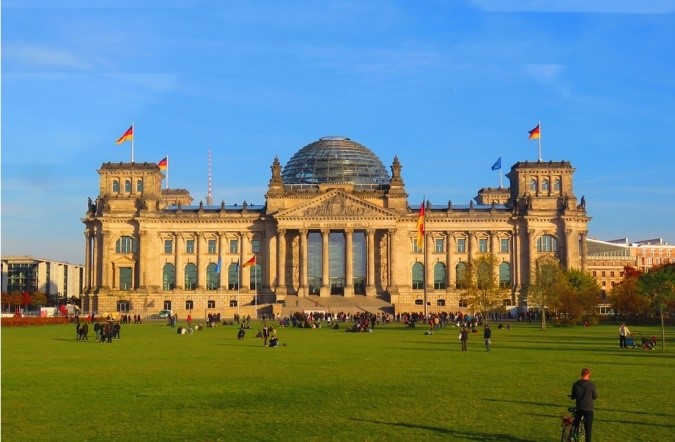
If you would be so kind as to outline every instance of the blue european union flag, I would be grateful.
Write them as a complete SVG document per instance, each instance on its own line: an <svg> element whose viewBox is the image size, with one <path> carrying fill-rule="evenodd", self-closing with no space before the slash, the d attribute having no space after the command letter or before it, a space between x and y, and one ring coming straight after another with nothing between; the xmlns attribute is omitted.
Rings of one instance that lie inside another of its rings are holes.
<svg viewBox="0 0 675 442"><path fill-rule="evenodd" d="M493 164L491 169L494 170L498 170L502 168L501 161L501 157L499 157L497 161Z"/></svg>
<svg viewBox="0 0 675 442"><path fill-rule="evenodd" d="M218 275L221 271L221 257L219 257L216 267L216 273L218 273Z"/></svg>

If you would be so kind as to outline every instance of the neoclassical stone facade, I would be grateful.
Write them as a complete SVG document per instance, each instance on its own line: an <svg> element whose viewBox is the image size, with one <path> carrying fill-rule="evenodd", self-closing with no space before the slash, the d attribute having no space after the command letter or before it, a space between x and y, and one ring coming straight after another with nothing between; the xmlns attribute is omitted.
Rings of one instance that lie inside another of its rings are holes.
<svg viewBox="0 0 675 442"><path fill-rule="evenodd" d="M538 260L553 256L568 268L585 268L587 224L585 201L577 201L573 188L573 168L569 162L517 162L507 174L510 188L483 188L469 205L427 203L425 247L418 249L416 242L419 203L409 203L398 157L393 159L389 174L369 149L346 138L327 137L302 148L283 169L279 160L274 158L264 206L244 204L194 205L189 192L183 189L162 189L163 173L152 163L104 163L99 170L100 182L98 198L90 203L85 218L85 266L83 306L85 311L151 314L163 308L196 314L231 312L234 307L260 311L294 296L315 300L343 298L377 298L402 311L419 311L425 295L431 310L463 311L462 293L457 288L457 275L469 261L486 252L497 256L499 281L506 290L505 305L526 307L525 292Z"/></svg>

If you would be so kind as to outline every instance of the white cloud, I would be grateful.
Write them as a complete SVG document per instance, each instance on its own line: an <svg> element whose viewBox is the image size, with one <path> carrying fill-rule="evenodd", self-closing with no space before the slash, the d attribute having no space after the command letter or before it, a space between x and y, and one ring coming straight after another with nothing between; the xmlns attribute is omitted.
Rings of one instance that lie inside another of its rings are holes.
<svg viewBox="0 0 675 442"><path fill-rule="evenodd" d="M77 56L71 52L59 49L43 46L33 45L21 43L5 43L3 50L3 58L5 58L5 69L14 70L34 69L43 70L61 70L65 69L86 70L93 68L91 62Z"/></svg>

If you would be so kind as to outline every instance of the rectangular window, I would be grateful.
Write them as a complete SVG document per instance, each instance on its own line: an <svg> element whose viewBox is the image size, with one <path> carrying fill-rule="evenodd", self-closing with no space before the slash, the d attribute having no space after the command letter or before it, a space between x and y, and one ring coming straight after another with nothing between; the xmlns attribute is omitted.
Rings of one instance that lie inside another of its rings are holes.
<svg viewBox="0 0 675 442"><path fill-rule="evenodd" d="M207 242L207 253L212 254L218 253L217 252L217 243L216 239L209 239Z"/></svg>
<svg viewBox="0 0 675 442"><path fill-rule="evenodd" d="M186 300L185 302L185 306L186 310L192 310L193 308L193 301L191 300Z"/></svg>
<svg viewBox="0 0 675 442"><path fill-rule="evenodd" d="M459 307L467 307L467 301L464 299L460 299L459 302Z"/></svg>
<svg viewBox="0 0 675 442"><path fill-rule="evenodd" d="M260 252L260 240L252 240L251 244L252 250L253 253L256 254Z"/></svg>
<svg viewBox="0 0 675 442"><path fill-rule="evenodd" d="M500 252L505 253L509 253L510 251L510 240L507 238L500 240Z"/></svg>
<svg viewBox="0 0 675 442"><path fill-rule="evenodd" d="M487 253L488 251L488 240L484 238L480 238L478 242L479 250L480 253Z"/></svg>
<svg viewBox="0 0 675 442"><path fill-rule="evenodd" d="M239 241L235 239L229 241L229 251L231 254L235 254L238 253L238 245Z"/></svg>
<svg viewBox="0 0 675 442"><path fill-rule="evenodd" d="M444 251L444 239L435 239L435 252L438 253L443 253Z"/></svg>
<svg viewBox="0 0 675 442"><path fill-rule="evenodd" d="M412 242L412 252L415 253L422 253L423 251L423 249L419 248L416 239L413 239Z"/></svg>
<svg viewBox="0 0 675 442"><path fill-rule="evenodd" d="M213 300L208 300L207 304L207 308L211 309L215 308L215 301Z"/></svg>
<svg viewBox="0 0 675 442"><path fill-rule="evenodd" d="M194 254L195 252L195 240L191 239L188 239L186 242L186 253L190 254Z"/></svg>
<svg viewBox="0 0 675 442"><path fill-rule="evenodd" d="M164 252L165 254L169 254L173 253L173 240L169 239L168 239L164 241Z"/></svg>
<svg viewBox="0 0 675 442"><path fill-rule="evenodd" d="M457 239L456 245L457 247L456 249L457 253L466 253L466 239L462 238L458 239Z"/></svg>

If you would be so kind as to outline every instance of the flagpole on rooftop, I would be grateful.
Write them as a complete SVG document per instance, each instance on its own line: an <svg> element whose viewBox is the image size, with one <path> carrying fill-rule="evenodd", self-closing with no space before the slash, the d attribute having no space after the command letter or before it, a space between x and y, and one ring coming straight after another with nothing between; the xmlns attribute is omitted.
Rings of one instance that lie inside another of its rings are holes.
<svg viewBox="0 0 675 442"><path fill-rule="evenodd" d="M166 177L166 189L170 188L169 187L169 165L170 165L169 161L169 157L168 155L166 156L167 160Z"/></svg>
<svg viewBox="0 0 675 442"><path fill-rule="evenodd" d="M542 160L541 138L541 123L539 120L538 125L539 130L538 145L538 159L540 163Z"/></svg>
<svg viewBox="0 0 675 442"><path fill-rule="evenodd" d="M423 245L424 261L423 282L424 304L424 314L425 322L428 318L427 293L427 283L426 279L427 271L427 258L426 235L427 237L426 228L426 210L425 210L422 218L423 228ZM423 195L423 207L426 206L426 199Z"/></svg>
<svg viewBox="0 0 675 442"><path fill-rule="evenodd" d="M131 161L133 164L134 160L134 149L135 135L136 137L134 124L132 121L131 126L132 130L131 145Z"/></svg>

